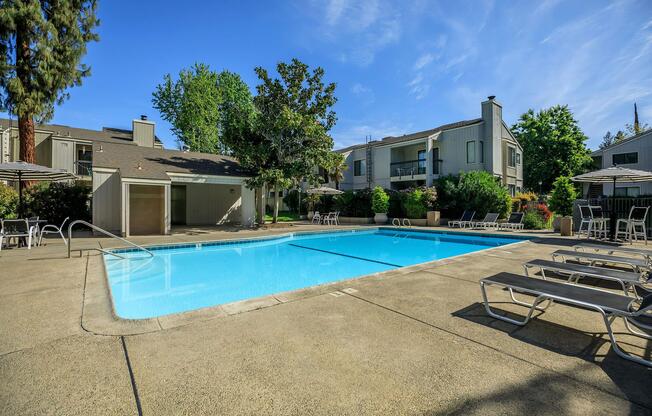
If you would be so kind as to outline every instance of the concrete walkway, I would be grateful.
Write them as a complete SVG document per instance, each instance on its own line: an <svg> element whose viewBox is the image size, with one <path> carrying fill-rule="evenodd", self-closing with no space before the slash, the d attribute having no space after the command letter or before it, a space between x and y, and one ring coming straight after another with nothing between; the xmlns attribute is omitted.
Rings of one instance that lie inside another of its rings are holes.
<svg viewBox="0 0 652 416"><path fill-rule="evenodd" d="M443 261L427 266L389 272L346 282L346 287L336 287L243 313L200 316L168 328L135 335L95 335L82 326L84 303L104 295L87 292L87 270L94 254L68 259L63 244L53 238L45 248L1 250L0 256L0 415L82 414L212 414L355 415L366 414L652 414L652 371L619 358L610 349L605 329L596 314L556 305L523 329L487 317L482 307L478 279L500 271L522 272L522 262L535 258L549 258L549 253L576 241L552 237ZM138 243L170 242L236 238L315 228L307 225L289 229L204 231L180 230L174 236L133 238ZM652 344L625 336L627 350L651 358ZM74 242L75 246L114 246L110 240L89 238ZM497 307L513 312L519 309L507 304ZM509 298L495 290L494 296Z"/></svg>

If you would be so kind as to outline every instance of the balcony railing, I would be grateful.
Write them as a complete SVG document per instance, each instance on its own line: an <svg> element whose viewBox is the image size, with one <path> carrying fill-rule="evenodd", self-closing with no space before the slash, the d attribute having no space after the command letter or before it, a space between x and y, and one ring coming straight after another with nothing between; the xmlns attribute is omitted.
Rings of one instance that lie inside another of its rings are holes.
<svg viewBox="0 0 652 416"><path fill-rule="evenodd" d="M414 160L398 162L390 163L390 171L392 177L412 177L416 175L421 175L426 174L426 160Z"/></svg>
<svg viewBox="0 0 652 416"><path fill-rule="evenodd" d="M92 161L82 160L77 160L75 166L75 174L79 176L92 176Z"/></svg>

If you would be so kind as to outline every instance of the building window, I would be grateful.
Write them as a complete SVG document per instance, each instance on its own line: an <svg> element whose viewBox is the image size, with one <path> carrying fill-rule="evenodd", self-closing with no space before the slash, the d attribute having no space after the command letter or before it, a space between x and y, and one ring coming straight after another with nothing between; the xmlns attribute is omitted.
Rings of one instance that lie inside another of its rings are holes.
<svg viewBox="0 0 652 416"><path fill-rule="evenodd" d="M418 174L425 174L426 172L426 151L424 150L420 150L417 152L418 166Z"/></svg>
<svg viewBox="0 0 652 416"><path fill-rule="evenodd" d="M508 147L508 166L511 167L516 167L516 149L512 147Z"/></svg>
<svg viewBox="0 0 652 416"><path fill-rule="evenodd" d="M633 152L629 153L613 154L612 159L612 163L615 165L630 164L634 164L638 163L638 153L636 152Z"/></svg>
<svg viewBox="0 0 652 416"><path fill-rule="evenodd" d="M516 186L512 184L508 184L508 188L509 192L512 197L515 196L516 192Z"/></svg>
<svg viewBox="0 0 652 416"><path fill-rule="evenodd" d="M484 163L484 143L483 141L479 141L479 163Z"/></svg>
<svg viewBox="0 0 652 416"><path fill-rule="evenodd" d="M624 197L639 197L640 195L640 187L634 186L636 187L616 187L615 192L615 196Z"/></svg>
<svg viewBox="0 0 652 416"><path fill-rule="evenodd" d="M362 160L355 160L354 163L354 176L362 176L365 174L366 166L365 159L360 159Z"/></svg>
<svg viewBox="0 0 652 416"><path fill-rule="evenodd" d="M476 154L475 141L467 141L466 144L466 160L467 164L476 163Z"/></svg>
<svg viewBox="0 0 652 416"><path fill-rule="evenodd" d="M516 164L519 165L521 164L521 154L517 152L516 155Z"/></svg>
<svg viewBox="0 0 652 416"><path fill-rule="evenodd" d="M432 168L433 174L439 175L440 174L439 167L440 160L439 159L439 148L433 148L433 170Z"/></svg>

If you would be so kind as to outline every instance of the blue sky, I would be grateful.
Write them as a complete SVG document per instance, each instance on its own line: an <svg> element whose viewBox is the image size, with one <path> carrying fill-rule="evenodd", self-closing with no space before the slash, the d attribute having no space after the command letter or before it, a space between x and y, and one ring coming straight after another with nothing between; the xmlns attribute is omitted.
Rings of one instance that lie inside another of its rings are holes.
<svg viewBox="0 0 652 416"><path fill-rule="evenodd" d="M479 117L481 100L493 94L504 106L504 118L510 126L528 108L538 109L557 104L569 104L594 149L607 129L614 131L633 119L633 101L638 103L640 120L652 124L652 0L601 1L597 0L489 1L355 1L349 0L268 2L250 1L140 1L104 0L99 3L101 41L90 45L85 61L92 66L92 75L82 86L71 90L71 99L57 108L53 122L87 128L130 127L130 120L144 113L157 123L157 133L168 147L176 147L174 137L151 104L151 93L166 73L174 73L197 62L207 63L215 70L227 69L239 73L253 90L257 82L253 69L256 65L271 68L279 61L296 57L312 66L323 66L328 82L337 82L337 125L332 132L337 148L364 141L366 134L375 139L422 130L455 121Z"/></svg>

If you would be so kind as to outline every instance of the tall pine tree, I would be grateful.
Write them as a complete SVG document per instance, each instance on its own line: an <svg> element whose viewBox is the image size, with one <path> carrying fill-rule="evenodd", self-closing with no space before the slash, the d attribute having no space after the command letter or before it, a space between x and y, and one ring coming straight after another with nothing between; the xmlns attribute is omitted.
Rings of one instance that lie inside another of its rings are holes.
<svg viewBox="0 0 652 416"><path fill-rule="evenodd" d="M0 103L0 110L9 112L18 116L20 145L20 160L35 163L34 119L43 122L52 118L55 104L60 104L69 97L68 88L81 85L82 79L90 74L90 68L80 62L86 51L86 43L98 40L97 34L93 31L99 23L96 13L96 0L3 0L0 4Z"/></svg>

